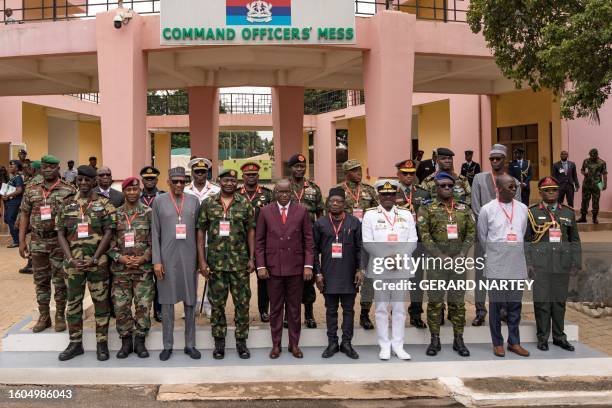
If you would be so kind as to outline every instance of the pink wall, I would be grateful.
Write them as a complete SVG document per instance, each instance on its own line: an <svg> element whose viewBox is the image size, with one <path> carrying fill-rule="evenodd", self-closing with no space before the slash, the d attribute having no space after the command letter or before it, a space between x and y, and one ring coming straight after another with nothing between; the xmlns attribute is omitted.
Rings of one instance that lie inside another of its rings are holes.
<svg viewBox="0 0 612 408"><path fill-rule="evenodd" d="M0 100L0 142L7 142L18 143L22 141L22 98L18 97L2 97Z"/></svg>
<svg viewBox="0 0 612 408"><path fill-rule="evenodd" d="M213 175L218 174L218 143L219 121L219 103L218 88L214 87L192 87L188 88L189 100L189 118L190 140L192 155L202 156L210 159L213 163Z"/></svg>
<svg viewBox="0 0 612 408"><path fill-rule="evenodd" d="M274 170L274 175L279 178L283 176L282 171L284 164L292 155L299 153L306 154L306 152L302 152L303 144L304 97L304 87L276 87L272 89L272 105L274 153L275 157Z"/></svg>
<svg viewBox="0 0 612 408"><path fill-rule="evenodd" d="M456 172L460 171L461 165L464 161L464 152L469 149L474 151L474 160L480 162L480 143L479 118L480 100L478 95L451 95L449 99L450 101L450 148L455 154L454 164Z"/></svg>

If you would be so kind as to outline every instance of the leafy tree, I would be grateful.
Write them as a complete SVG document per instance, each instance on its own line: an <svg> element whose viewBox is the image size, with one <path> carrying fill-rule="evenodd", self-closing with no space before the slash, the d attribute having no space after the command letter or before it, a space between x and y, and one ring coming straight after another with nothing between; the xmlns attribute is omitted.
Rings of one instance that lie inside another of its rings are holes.
<svg viewBox="0 0 612 408"><path fill-rule="evenodd" d="M346 108L347 104L347 92L344 90L324 90L306 89L304 93L304 113L308 115L314 115L322 113Z"/></svg>
<svg viewBox="0 0 612 408"><path fill-rule="evenodd" d="M561 113L564 118L590 117L598 122L598 111L610 95L612 78L612 1L608 0L471 0L467 20L474 33L482 32L495 57L497 64L505 76L513 80L517 88L525 82L535 91L548 88L561 97Z"/></svg>

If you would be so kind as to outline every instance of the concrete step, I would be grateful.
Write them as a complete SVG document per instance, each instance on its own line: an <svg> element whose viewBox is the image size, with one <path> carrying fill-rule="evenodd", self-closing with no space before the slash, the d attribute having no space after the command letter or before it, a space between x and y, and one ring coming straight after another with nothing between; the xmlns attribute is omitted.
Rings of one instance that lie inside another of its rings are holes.
<svg viewBox="0 0 612 408"><path fill-rule="evenodd" d="M352 360L340 353L329 359L321 358L322 347L303 347L304 359L294 359L284 347L279 360L269 360L268 349L251 349L252 357L248 360L241 360L233 350L228 350L224 360L213 360L210 351L204 351L201 360L192 360L177 346L170 360L161 363L156 352L149 358L141 359L132 354L127 359L119 360L112 354L110 361L98 362L93 351L66 362L59 362L57 352L0 352L0 384L195 384L222 383L226 384L268 382L293 383L297 381L360 381L410 380L433 379L443 377L476 378L491 377L544 376L557 377L571 374L575 376L591 375L596 376L612 376L612 358L579 343L575 343L576 352L567 352L553 346L549 352L538 351L533 343L522 342L523 346L532 353L528 359L509 353L503 359L493 356L490 344L468 344L471 354L469 358L459 357L449 345L444 345L439 355L435 357L426 356L424 346L412 344L404 347L412 357L412 361L401 361L394 357L388 361L379 360L377 346L356 346L360 359Z"/></svg>
<svg viewBox="0 0 612 408"><path fill-rule="evenodd" d="M2 340L3 351L35 352L54 351L61 351L65 348L69 341L67 332L57 333L50 329L36 334L24 328L30 320L24 320L12 328ZM300 345L306 347L323 347L327 346L326 328L311 329L303 328L301 332ZM250 329L248 343L249 348L271 348L271 336L268 326L255 326ZM464 338L467 343L480 344L491 344L489 326L475 327L470 326L465 329ZM427 345L430 340L429 330L422 330L407 326L405 338L407 344ZM367 331L356 326L353 341L354 346L369 346L377 344L376 330ZM210 327L198 328L196 335L196 342L198 349L214 349L214 340L212 336ZM521 324L520 332L522 341L527 342L537 342L535 322L526 321ZM162 333L160 329L152 329L147 339L147 346L152 350L162 350ZM83 341L85 350L95 351L96 347L94 330L85 330ZM452 344L453 338L452 326L447 322L441 331L441 341L445 344ZM118 350L122 344L113 326L109 330L109 349ZM578 326L568 322L565 328L569 341L578 341ZM176 328L174 334L175 348L179 349L184 347L184 333L182 328ZM228 328L226 348L235 348L234 333L234 328ZM286 346L288 342L287 330L283 332L283 345ZM501 330L507 337L507 329L504 325Z"/></svg>

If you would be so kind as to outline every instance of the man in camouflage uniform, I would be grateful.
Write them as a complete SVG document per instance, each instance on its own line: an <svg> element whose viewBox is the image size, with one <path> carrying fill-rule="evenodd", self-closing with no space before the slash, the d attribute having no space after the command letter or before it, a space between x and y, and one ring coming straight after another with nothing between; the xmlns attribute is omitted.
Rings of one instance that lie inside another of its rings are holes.
<svg viewBox="0 0 612 408"><path fill-rule="evenodd" d="M458 175L453 171L453 162L454 152L447 148L438 148L436 152L438 172L446 172L455 176L456 180L453 194L455 200L464 202L468 205L471 205L471 187L466 176ZM425 178L421 183L421 187L429 191L432 197L435 197L437 189L435 178L436 173L434 173Z"/></svg>
<svg viewBox="0 0 612 408"><path fill-rule="evenodd" d="M362 182L362 165L358 160L350 159L341 165L345 175L345 181L335 187L342 188L345 192L345 212L353 215L361 221L366 210L378 206L377 193L373 186ZM360 302L361 306L360 321L360 326L369 331L375 328L370 318L369 313L372 305L373 289L372 279L365 278L361 286L361 298Z"/></svg>
<svg viewBox="0 0 612 408"><path fill-rule="evenodd" d="M437 172L435 179L437 186L436 198L419 208L417 224L421 239L429 256L439 258L444 264L450 259L465 258L474 242L475 236L475 222L470 206L460 201L455 201L453 197L453 190L456 180L455 176L445 172ZM465 323L465 290L446 290L448 298L449 319L453 325L454 337L453 348L460 356L465 357L470 355L469 351L463 342L463 335ZM440 317L443 312L444 290L428 290L427 318L431 336L431 342L427 349L426 354L434 357L441 350L440 339ZM465 272L461 273L457 268L451 267L447 268L441 265L437 265L427 270L428 281L442 280L448 282L465 280Z"/></svg>
<svg viewBox="0 0 612 408"><path fill-rule="evenodd" d="M116 217L117 221L117 227L107 255L113 260L111 267L111 272L113 276L112 291L112 302L115 310L117 330L122 341L122 345L116 358L125 359L133 351L141 358L150 357L145 345L145 338L151 326L150 311L154 295L154 289L151 241L151 232L152 212L151 208L140 202L141 191L139 180L135 177L128 177L122 184L122 189L125 199L125 203L117 209ZM132 317L132 303L136 314Z"/></svg>
<svg viewBox="0 0 612 408"><path fill-rule="evenodd" d="M28 172L24 171L24 187L23 185L24 194L31 185L42 182L44 180L42 175L40 173L41 165L41 161L37 160L31 162L28 160L29 165ZM33 273L32 260L31 253L26 256L28 260L26 266L25 266L19 270L19 273L28 274ZM21 215L21 208L20 206L17 216L15 224L15 228L20 231ZM25 233L26 235L30 234L30 230L26 228ZM59 172L59 166L58 169Z"/></svg>
<svg viewBox="0 0 612 408"><path fill-rule="evenodd" d="M209 298L212 308L211 317L212 333L215 343L213 359L223 359L225 354L225 339L227 332L225 309L229 291L231 294L235 309L235 326L236 350L241 359L251 358L246 344L249 328L250 275L255 269L255 210L246 198L237 193L237 171L228 168L219 174L221 188L220 192L205 199L200 208L197 224L198 232L198 256L200 269L209 283ZM208 252L205 251L205 240L208 240Z"/></svg>
<svg viewBox="0 0 612 408"><path fill-rule="evenodd" d="M271 203L274 199L273 191L259 184L259 175L260 165L255 162L249 162L243 164L240 168L242 172L244 184L239 189L239 193L243 196L254 206L255 212L255 219L257 223L260 208ZM258 306L261 322L269 322L269 298L267 288L267 281L257 277L257 294Z"/></svg>
<svg viewBox="0 0 612 408"><path fill-rule="evenodd" d="M533 295L537 334L537 349L544 351L549 351L548 340L552 329L553 344L567 351L574 351L574 346L568 342L564 329L566 304L570 275L576 274L581 267L581 256L580 239L573 209L558 203L559 183L554 177L544 177L539 181L538 186L542 201L529 207L528 217L529 221L525 238L527 266L530 275L534 280Z"/></svg>
<svg viewBox="0 0 612 408"><path fill-rule="evenodd" d="M416 215L421 205L432 197L428 191L417 185L416 171L417 167L415 162L411 160L404 160L395 164L398 170L397 176L400 183L396 200L396 206L403 208L408 209L416 221ZM412 281L416 284L416 289L410 292L411 302L408 310L410 318L410 324L420 329L424 329L427 327L421 316L423 312L422 301L423 293L419 286L419 282L423 279L423 268L419 266ZM415 252L415 256L420 255Z"/></svg>
<svg viewBox="0 0 612 408"><path fill-rule="evenodd" d="M319 186L312 181L305 178L306 166L306 158L301 154L296 154L289 159L288 164L291 171L290 179L292 194L292 201L300 204L306 207L313 223L323 214L324 206L322 194ZM302 302L304 304L305 322L307 328L316 328L317 326L314 316L313 305L316 299L315 282L315 277L304 283ZM286 323L284 327L289 327Z"/></svg>
<svg viewBox="0 0 612 408"><path fill-rule="evenodd" d="M60 161L55 156L49 155L42 157L41 181L31 180L24 193L20 209L19 250L22 257L30 257L33 265L33 275L39 312L39 318L32 331L36 333L42 331L51 326L50 306L52 281L55 289L54 297L56 305L55 324L55 331L60 332L66 329L65 313L66 301L66 289L65 274L62 267L63 255L58 243L57 232L55 228L55 216L60 212L64 199L75 194L76 190L71 184L63 181L59 178L58 170ZM26 235L31 228L31 239L29 251L27 250Z"/></svg>
<svg viewBox="0 0 612 408"><path fill-rule="evenodd" d="M109 354L107 341L110 309L108 298L108 260L105 253L111 240L113 231L116 227L116 210L107 198L98 196L94 191L96 179L96 172L91 166L80 166L78 170L77 183L79 190L78 194L67 198L62 209L56 217L56 228L58 232L58 239L65 259L64 266L67 276L67 319L70 338L70 344L59 356L60 361L66 361L84 353L82 345L83 317L83 301L86 282L94 305L96 326L97 358L100 361L108 360Z"/></svg>
<svg viewBox="0 0 612 408"><path fill-rule="evenodd" d="M589 204L592 196L592 218L594 224L598 224L599 201L601 192L607 188L607 169L606 162L598 157L598 149L592 148L589 153L590 157L584 160L581 169L581 173L584 177L582 189L581 216L577 222L582 223L586 222L586 216L588 212Z"/></svg>

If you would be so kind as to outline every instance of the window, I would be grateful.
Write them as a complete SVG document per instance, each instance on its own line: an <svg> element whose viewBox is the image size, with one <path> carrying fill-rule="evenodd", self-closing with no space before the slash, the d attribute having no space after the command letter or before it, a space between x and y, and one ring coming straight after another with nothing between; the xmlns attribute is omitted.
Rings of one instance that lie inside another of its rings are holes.
<svg viewBox="0 0 612 408"><path fill-rule="evenodd" d="M529 125L525 125L497 128L497 142L506 146L508 150L509 160L513 160L513 150L518 147L522 147L525 151L525 159L531 161L533 173L533 180L539 180L539 170L538 131L538 124L533 124Z"/></svg>

